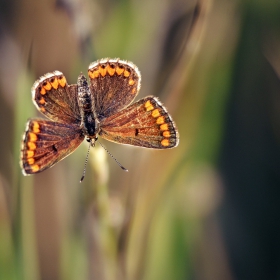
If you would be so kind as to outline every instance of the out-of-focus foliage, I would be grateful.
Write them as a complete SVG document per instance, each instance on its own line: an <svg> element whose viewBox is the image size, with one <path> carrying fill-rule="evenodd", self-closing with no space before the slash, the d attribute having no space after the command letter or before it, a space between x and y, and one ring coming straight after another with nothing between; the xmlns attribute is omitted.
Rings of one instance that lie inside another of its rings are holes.
<svg viewBox="0 0 280 280"><path fill-rule="evenodd" d="M280 5L277 1L187 0L101 1L79 0L8 1L2 0L0 4L0 214L0 279L96 279L101 280L126 279L130 280L211 279L279 279L280 181L279 169L280 101L280 16ZM35 176L23 177L18 163L21 137L27 119L39 115L32 103L30 89L37 78L50 71L59 70L65 74L69 84L75 83L80 71L86 73L89 63L104 57L118 57L136 64L142 73L142 85L138 99L148 95L157 95L168 109L177 125L180 135L180 144L176 149L157 151L119 145L100 140L106 147L130 172L123 172L98 144L91 150L85 181L80 184L86 153L86 142L67 158L50 169Z"/></svg>

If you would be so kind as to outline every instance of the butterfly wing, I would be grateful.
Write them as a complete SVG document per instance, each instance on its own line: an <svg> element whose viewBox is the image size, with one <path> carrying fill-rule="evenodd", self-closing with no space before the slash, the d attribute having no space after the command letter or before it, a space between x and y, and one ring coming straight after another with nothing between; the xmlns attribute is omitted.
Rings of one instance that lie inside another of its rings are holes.
<svg viewBox="0 0 280 280"><path fill-rule="evenodd" d="M176 147L179 142L179 136L174 123L167 111L157 98L149 96L129 106L125 109L110 117L103 120L100 124L101 130L99 134L102 138L118 143L127 144L142 147L160 149L166 149Z"/></svg>
<svg viewBox="0 0 280 280"><path fill-rule="evenodd" d="M54 72L46 74L39 79L35 82L32 88L32 95L33 101L38 110L47 117L52 120L57 122L72 123L80 123L80 115L77 98L77 85L68 85L65 77L62 73L58 71L54 71Z"/></svg>
<svg viewBox="0 0 280 280"><path fill-rule="evenodd" d="M51 167L56 163L74 151L80 144L83 140L84 136L78 126L67 124L43 120L33 120L28 121L26 128L26 131L23 137L21 152L21 158L20 162L24 176L27 175L41 172Z"/></svg>
<svg viewBox="0 0 280 280"><path fill-rule="evenodd" d="M113 115L130 104L136 96L140 88L141 75L137 67L133 63L124 61L117 59L103 59L93 63L89 66L88 73L90 80L90 89L92 93L95 111L98 119L100 121L106 117Z"/></svg>

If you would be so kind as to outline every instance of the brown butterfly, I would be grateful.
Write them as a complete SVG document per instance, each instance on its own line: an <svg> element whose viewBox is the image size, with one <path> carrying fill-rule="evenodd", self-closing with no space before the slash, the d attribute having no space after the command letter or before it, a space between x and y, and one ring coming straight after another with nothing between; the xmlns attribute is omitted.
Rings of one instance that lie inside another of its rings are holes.
<svg viewBox="0 0 280 280"><path fill-rule="evenodd" d="M177 146L179 142L179 136L172 118L164 107L156 97L148 96L130 105L138 93L140 88L141 75L138 69L133 63L117 59L102 59L90 64L88 71L89 83L84 75L80 74L78 78L77 84L68 85L65 76L59 71L48 73L35 82L32 88L32 95L33 101L38 110L50 120L32 119L28 121L22 143L20 164L24 175L38 173L51 167L75 150L85 138L93 145L97 139L98 135L107 140L122 144L127 144L141 147L159 149L169 149Z"/></svg>

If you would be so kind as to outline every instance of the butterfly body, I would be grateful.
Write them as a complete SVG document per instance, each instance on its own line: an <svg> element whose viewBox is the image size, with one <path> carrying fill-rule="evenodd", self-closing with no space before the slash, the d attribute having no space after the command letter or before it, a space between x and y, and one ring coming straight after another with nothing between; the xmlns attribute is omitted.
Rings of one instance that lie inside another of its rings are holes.
<svg viewBox="0 0 280 280"><path fill-rule="evenodd" d="M81 123L80 125L83 132L86 137L95 139L99 131L99 122L95 112L93 100L88 84L87 80L85 76L81 74L78 78L77 84L78 88L78 103L80 111L81 119Z"/></svg>
<svg viewBox="0 0 280 280"><path fill-rule="evenodd" d="M94 143L98 136L113 142L148 148L161 149L168 149L178 146L179 138L175 125L167 111L156 97L149 96L131 104L138 93L140 88L141 75L136 66L130 62L114 59L103 59L91 64L88 69L89 83L84 75L80 74L77 83L73 85L68 85L66 79L62 73L58 71L46 74L34 83L32 90L33 101L38 110L50 120L31 119L27 124L22 143L20 164L24 175L28 175L38 173L49 168L75 150L85 138Z"/></svg>

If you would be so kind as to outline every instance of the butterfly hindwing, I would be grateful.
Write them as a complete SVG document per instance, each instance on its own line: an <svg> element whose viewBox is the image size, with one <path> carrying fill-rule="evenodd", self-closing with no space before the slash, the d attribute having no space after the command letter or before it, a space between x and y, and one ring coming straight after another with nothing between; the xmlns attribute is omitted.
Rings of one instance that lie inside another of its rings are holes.
<svg viewBox="0 0 280 280"><path fill-rule="evenodd" d="M43 120L33 119L26 124L26 132L24 133L21 151L21 163L22 169L25 175L38 173L50 167L74 151L81 143L84 139L84 135L80 131L79 126Z"/></svg>
<svg viewBox="0 0 280 280"><path fill-rule="evenodd" d="M32 92L33 102L40 112L50 119L57 122L72 123L80 123L80 114L78 105L77 92L77 85L68 85L65 77L62 73L58 71L54 71L54 72L46 74L39 79L35 82L32 88Z"/></svg>
<svg viewBox="0 0 280 280"><path fill-rule="evenodd" d="M122 144L127 144L142 147L160 149L166 149L175 147L178 145L179 141L178 133L170 115L168 113L164 107L157 98L150 96L140 100L114 115L105 119L104 121L100 123L101 127L100 136L105 139Z"/></svg>
<svg viewBox="0 0 280 280"><path fill-rule="evenodd" d="M141 78L140 72L136 66L130 62L123 61L118 59L102 59L89 65L88 73L90 80L90 89L92 93L94 102L94 106L97 117L100 121L103 119L115 114L122 109L129 105L137 95L140 88Z"/></svg>

